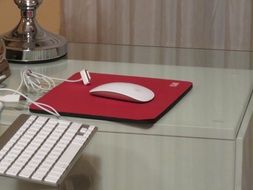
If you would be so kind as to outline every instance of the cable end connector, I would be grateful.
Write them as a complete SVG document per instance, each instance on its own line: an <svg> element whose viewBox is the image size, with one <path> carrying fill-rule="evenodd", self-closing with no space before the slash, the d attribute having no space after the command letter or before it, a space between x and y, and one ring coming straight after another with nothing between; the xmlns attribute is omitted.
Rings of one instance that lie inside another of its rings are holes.
<svg viewBox="0 0 253 190"><path fill-rule="evenodd" d="M0 96L0 100L1 102L12 103L19 102L22 98L20 95L16 94L10 94L8 95Z"/></svg>
<svg viewBox="0 0 253 190"><path fill-rule="evenodd" d="M86 85L90 84L91 80L91 78L88 70L84 69L85 70L80 71L80 74L84 85Z"/></svg>

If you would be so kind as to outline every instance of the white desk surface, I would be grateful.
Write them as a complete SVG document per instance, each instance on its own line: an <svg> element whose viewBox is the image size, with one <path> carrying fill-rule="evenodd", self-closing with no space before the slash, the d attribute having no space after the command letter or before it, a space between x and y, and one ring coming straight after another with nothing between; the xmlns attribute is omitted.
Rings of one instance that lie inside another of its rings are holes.
<svg viewBox="0 0 253 190"><path fill-rule="evenodd" d="M36 71L51 76L66 78L74 73L86 68L91 72L109 73L127 75L163 78L167 79L188 80L193 82L193 88L182 100L157 122L153 126L105 121L101 120L69 118L73 120L77 120L98 126L99 131L115 133L121 133L140 134L164 136L175 136L222 139L235 139L241 123L251 95L253 80L252 70L232 69L201 67L173 66L169 65L145 64L131 64L119 62L86 61L70 60L63 60L65 59L51 63L31 65L11 64L12 76L5 82L9 88L17 88L20 81L19 71L23 69L27 66ZM10 123L17 115L17 109L10 109L6 108L1 115L2 123ZM24 113L24 110L19 111Z"/></svg>
<svg viewBox="0 0 253 190"><path fill-rule="evenodd" d="M251 95L253 78L252 70L239 69L235 64L238 59L244 64L248 64L251 56L247 53L233 52L217 52L209 57L212 51L179 50L174 48L172 52L176 52L175 56L167 56L173 62L169 65L163 63L157 64L153 58L149 64L139 63L89 61L63 60L42 64L11 64L12 76L4 82L10 88L16 89L20 81L19 72L26 67L46 75L66 78L74 73L86 68L92 72L109 73L183 80L193 81L193 88L184 98L153 126L88 119L74 118L65 118L98 126L98 131L85 151L66 179L63 190L83 189L102 190L125 190L129 189L140 190L162 189L195 190L241 190L243 173L242 168L250 168L244 160L248 161L248 157L243 155L244 150L248 145L250 150L250 142L245 146L244 142L250 141L250 132L244 137L243 131L247 131L252 112L252 104L247 108ZM8 104L0 115L0 132L4 131L20 113L28 113L26 104ZM10 178L0 177L1 187L6 190L56 189L52 187L33 184L19 180L14 180ZM196 60L198 66L202 61L209 60L210 64L223 62L222 60L234 60L233 64L237 69L229 69L191 66ZM27 94L35 99L39 94ZM176 66L178 58L182 66ZM247 109L247 115L244 119L244 114ZM202 56L203 52L209 56ZM249 173L246 178L251 179ZM192 54L188 52L200 52ZM238 130L243 126L243 130Z"/></svg>

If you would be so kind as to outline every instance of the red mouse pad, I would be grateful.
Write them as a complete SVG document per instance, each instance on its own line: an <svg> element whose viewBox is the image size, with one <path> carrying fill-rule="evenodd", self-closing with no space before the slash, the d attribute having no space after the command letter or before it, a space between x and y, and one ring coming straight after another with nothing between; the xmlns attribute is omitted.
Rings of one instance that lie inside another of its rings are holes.
<svg viewBox="0 0 253 190"><path fill-rule="evenodd" d="M188 81L169 80L154 78L131 76L114 75L110 74L90 73L92 80L90 84L86 86L81 82L74 83L64 82L57 86L36 101L53 106L61 115L68 116L84 117L88 118L103 119L117 121L130 121L148 123L153 123L157 121L183 97L192 87L192 83ZM89 93L90 90L100 85L111 82L127 82L141 85L148 88L153 91L155 95L154 99L146 103L137 103L129 102L94 96ZM38 113L46 113L34 104L30 104L30 111ZM80 78L80 74L78 72L69 78L74 80Z"/></svg>

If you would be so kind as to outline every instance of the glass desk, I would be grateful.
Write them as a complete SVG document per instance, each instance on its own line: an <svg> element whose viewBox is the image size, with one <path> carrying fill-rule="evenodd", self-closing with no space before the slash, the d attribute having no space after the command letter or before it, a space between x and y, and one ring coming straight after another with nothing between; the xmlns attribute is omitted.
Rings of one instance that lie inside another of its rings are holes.
<svg viewBox="0 0 253 190"><path fill-rule="evenodd" d="M85 68L92 72L108 73L183 80L193 81L193 89L171 110L154 125L135 124L115 122L82 118L64 117L68 119L98 126L98 131L59 189L74 190L129 190L151 190L155 189L164 190L241 190L252 189L251 177L253 173L252 158L252 150L253 142L251 136L253 135L252 124L253 102L251 96L253 81L252 70L248 70L250 64L244 68L234 66L227 68L192 65L195 55L184 64L176 65L175 61L170 64L145 63L128 63L115 60L98 61L86 60L72 60L71 53L68 59L64 59L51 63L28 65L31 69L46 75L65 78ZM28 113L27 104L21 103L17 105L6 105L0 116L0 131L3 132L14 119L21 113ZM29 190L33 189L50 190L55 188L48 186L40 185L3 177L0 177L1 188L8 190ZM14 89L18 87L20 79L19 73L26 65L11 64L12 76L5 81L6 86ZM29 94L30 97L36 98L39 94ZM213 52L205 50L209 55ZM245 65L248 64L245 57ZM188 50L177 50L183 52ZM250 55L250 52L244 53Z"/></svg>

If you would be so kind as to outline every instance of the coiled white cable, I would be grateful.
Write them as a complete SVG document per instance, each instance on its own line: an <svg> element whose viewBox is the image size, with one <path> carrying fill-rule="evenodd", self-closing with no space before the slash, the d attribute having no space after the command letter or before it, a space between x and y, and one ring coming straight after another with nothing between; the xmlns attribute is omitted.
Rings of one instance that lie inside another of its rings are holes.
<svg viewBox="0 0 253 190"><path fill-rule="evenodd" d="M24 69L26 70L21 71L20 75L21 77L21 82L17 90L19 92L23 85L24 84L29 92L30 89L36 92L45 92L50 90L54 87L56 86L55 80L57 81L74 82L72 83L84 81L83 80L82 76L80 79L75 80L63 79L54 77L50 77L33 71L29 69Z"/></svg>
<svg viewBox="0 0 253 190"><path fill-rule="evenodd" d="M60 114L51 106L43 103L37 102L34 101L24 94L20 92L23 85L25 85L28 91L32 90L36 92L45 92L50 90L57 85L56 84L54 80L69 82L74 82L72 83L83 81L84 85L85 85L89 84L91 79L88 71L83 69L80 73L82 78L75 80L64 79L53 77L51 77L38 73L26 68L26 69L20 72L21 81L17 89L15 90L8 88L0 88L0 91L8 91L14 93L12 94L17 94L23 97L29 102L35 105L45 111L57 117L60 117ZM8 99L12 99L13 97L10 98L10 96L8 97L4 96L6 97L2 97L2 100L8 101Z"/></svg>

